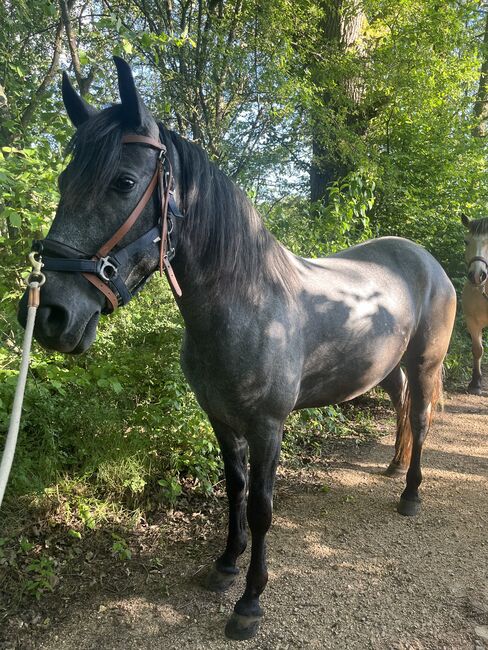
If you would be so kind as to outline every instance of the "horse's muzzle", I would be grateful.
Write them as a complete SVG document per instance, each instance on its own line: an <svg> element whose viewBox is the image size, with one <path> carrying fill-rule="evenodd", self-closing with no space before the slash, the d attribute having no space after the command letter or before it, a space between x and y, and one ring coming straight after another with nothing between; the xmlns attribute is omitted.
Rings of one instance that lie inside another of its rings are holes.
<svg viewBox="0 0 488 650"><path fill-rule="evenodd" d="M488 275L488 261L483 257L477 256L470 259L468 263L468 270L467 275L469 282L475 286L482 286L486 282Z"/></svg>
<svg viewBox="0 0 488 650"><path fill-rule="evenodd" d="M484 268L470 268L467 275L469 282L475 286L482 286L486 281L488 276L487 275L486 267Z"/></svg>
<svg viewBox="0 0 488 650"><path fill-rule="evenodd" d="M90 295L83 294L75 291L74 283L80 280L73 280L63 286L58 278L54 278L55 273L50 273L48 281L41 291L41 297L40 304L37 310L33 336L39 344L46 349L71 354L79 354L87 350L95 339L97 327L102 307L100 298L97 302L98 294L83 278L79 278ZM27 319L27 310L28 292L25 292L20 302L17 315L20 325L25 328ZM91 293L95 299L91 298Z"/></svg>

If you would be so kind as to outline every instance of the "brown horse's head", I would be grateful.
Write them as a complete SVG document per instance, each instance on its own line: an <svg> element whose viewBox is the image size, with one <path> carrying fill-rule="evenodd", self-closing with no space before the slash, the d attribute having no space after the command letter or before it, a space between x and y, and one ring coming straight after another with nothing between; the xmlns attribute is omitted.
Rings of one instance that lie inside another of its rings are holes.
<svg viewBox="0 0 488 650"><path fill-rule="evenodd" d="M464 215L462 215L462 221L468 231L465 240L466 248L465 253L465 257L468 269L467 274L468 279L474 286L482 286L486 282L488 275L488 218L484 218L475 220L470 220Z"/></svg>

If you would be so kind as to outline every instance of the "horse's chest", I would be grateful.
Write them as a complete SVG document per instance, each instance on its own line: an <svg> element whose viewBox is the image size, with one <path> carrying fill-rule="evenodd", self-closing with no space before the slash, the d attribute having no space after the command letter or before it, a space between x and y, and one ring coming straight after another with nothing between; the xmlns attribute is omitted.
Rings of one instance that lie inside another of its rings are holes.
<svg viewBox="0 0 488 650"><path fill-rule="evenodd" d="M285 417L292 408L298 391L299 360L292 350L286 355L284 346L274 344L272 338L264 336L258 344L252 339L244 340L237 337L232 341L220 339L197 345L187 337L183 343L181 359L183 371L201 406L209 414L226 422L249 417L257 411L272 410L277 417Z"/></svg>

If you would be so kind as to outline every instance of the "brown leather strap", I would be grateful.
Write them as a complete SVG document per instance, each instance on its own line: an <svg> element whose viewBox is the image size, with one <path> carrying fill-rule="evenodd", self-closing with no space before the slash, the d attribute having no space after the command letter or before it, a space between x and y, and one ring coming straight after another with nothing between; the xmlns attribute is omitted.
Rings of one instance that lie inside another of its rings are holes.
<svg viewBox="0 0 488 650"><path fill-rule="evenodd" d="M96 260L107 256L132 227L138 219L151 197L156 187L159 186L159 194L161 202L161 223L160 270L161 276L165 270L170 284L177 295L181 297L182 293L167 255L168 233L167 213L168 213L169 194L171 190L173 176L170 161L167 160L169 167L169 175L166 188L164 184L164 169L161 159L159 159L153 176L143 195L132 212L126 220L114 234L98 251L92 259ZM113 311L118 307L118 298L105 282L92 273L81 273L84 277L105 295ZM150 137L133 134L127 134L122 137L122 144L146 144L166 153L166 146L157 140Z"/></svg>
<svg viewBox="0 0 488 650"><path fill-rule="evenodd" d="M164 264L168 280L171 286L175 292L178 297L182 297L182 291L174 273L173 269L166 255L163 259Z"/></svg>
<svg viewBox="0 0 488 650"><path fill-rule="evenodd" d="M156 148L160 150L166 151L166 146L159 141L152 138L146 136L142 136L134 134L128 134L122 137L122 144L127 144L134 143L138 144L139 143L147 144Z"/></svg>
<svg viewBox="0 0 488 650"><path fill-rule="evenodd" d="M162 276L163 270L163 257L167 254L168 232L167 214L168 210L169 193L164 186L165 179L164 178L164 171L161 167L161 163L160 162L159 193L160 191L161 209L162 220L161 229L161 237L160 258L159 263L160 273ZM172 179L172 172L170 166L168 182L168 190Z"/></svg>
<svg viewBox="0 0 488 650"><path fill-rule="evenodd" d="M115 233L99 250L95 255L100 258L104 257L108 254L133 226L148 202L158 182L159 170L159 162L157 168L150 182L141 198L133 211L119 229Z"/></svg>
<svg viewBox="0 0 488 650"><path fill-rule="evenodd" d="M99 290L104 294L112 308L112 312L116 310L118 306L118 300L116 296L106 284L93 273L82 273L83 276Z"/></svg>

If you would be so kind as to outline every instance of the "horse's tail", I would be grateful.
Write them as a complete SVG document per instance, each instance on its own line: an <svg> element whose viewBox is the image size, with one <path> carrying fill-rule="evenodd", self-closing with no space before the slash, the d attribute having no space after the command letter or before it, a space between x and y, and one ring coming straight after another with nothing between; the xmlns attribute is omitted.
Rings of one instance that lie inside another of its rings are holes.
<svg viewBox="0 0 488 650"><path fill-rule="evenodd" d="M429 415L429 430L435 418L438 404L441 411L443 411L444 405L443 381L444 377L444 366L441 364L436 374L435 378L433 391L431 399L431 409Z"/></svg>
<svg viewBox="0 0 488 650"><path fill-rule="evenodd" d="M408 380L405 379L400 405L397 411L397 420L396 443L395 456L394 463L400 467L408 467L410 462L412 447L412 443L413 437L410 422L411 398L408 384Z"/></svg>
<svg viewBox="0 0 488 650"><path fill-rule="evenodd" d="M410 422L411 398L407 379L404 385L400 406L397 413L397 429L395 459L395 463L402 467L408 467L410 463L413 437ZM433 389L430 403L429 422L429 429L434 419L437 406L440 403L442 409L443 406L443 376L444 372L442 364L435 375Z"/></svg>

